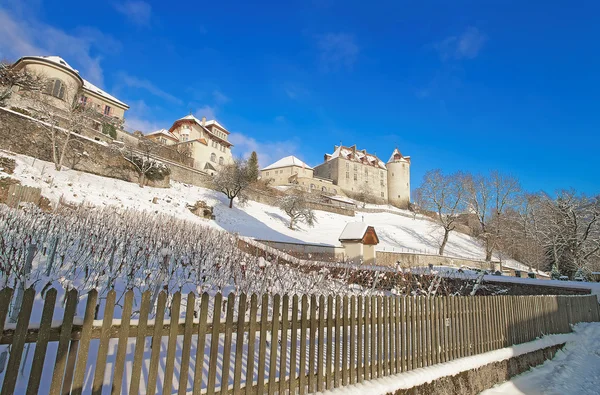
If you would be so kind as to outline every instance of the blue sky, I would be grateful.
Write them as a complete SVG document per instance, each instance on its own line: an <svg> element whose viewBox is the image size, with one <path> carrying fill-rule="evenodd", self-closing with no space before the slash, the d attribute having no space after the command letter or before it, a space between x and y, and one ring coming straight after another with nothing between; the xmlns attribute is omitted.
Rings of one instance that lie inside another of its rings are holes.
<svg viewBox="0 0 600 395"><path fill-rule="evenodd" d="M12 60L24 55L60 55L85 77L131 105L127 115L127 126L147 132L170 126L174 120L190 113L217 119L231 131L235 154L244 155L256 148L262 165L293 153L314 166L340 142L373 152L386 162L395 146L412 158L412 185L416 188L427 170L485 172L494 169L517 176L526 189L551 191L572 187L590 194L599 193L600 69L600 3L596 1L344 1L329 0L313 1L234 2L230 1L149 2L139 1L111 2L0 0L0 57Z"/></svg>

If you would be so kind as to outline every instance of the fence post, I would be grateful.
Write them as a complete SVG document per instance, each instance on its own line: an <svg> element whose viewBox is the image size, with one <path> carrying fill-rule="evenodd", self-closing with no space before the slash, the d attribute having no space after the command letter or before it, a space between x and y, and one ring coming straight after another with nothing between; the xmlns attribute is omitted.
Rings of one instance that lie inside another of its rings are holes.
<svg viewBox="0 0 600 395"><path fill-rule="evenodd" d="M178 395L184 395L187 391L188 377L191 348L191 341L193 325L195 302L195 294L191 292L187 294L186 303L186 311L184 329L184 336L182 346L182 351L178 389ZM125 334L125 339L124 344L128 340ZM121 345L121 337L119 343L119 348ZM124 306L127 306L127 298ZM127 309L125 307L123 315ZM129 324L129 320L127 320L127 324Z"/></svg>
<svg viewBox="0 0 600 395"><path fill-rule="evenodd" d="M296 394L296 366L297 354L298 332L298 309L299 299L297 294L292 297L292 314L291 318L292 326L291 336L290 343L291 341L290 360L290 368L289 391L290 394Z"/></svg>
<svg viewBox="0 0 600 395"><path fill-rule="evenodd" d="M32 287L23 292L23 297L19 306L15 306L15 308L19 307L19 314L17 318L17 323L14 335L9 358L1 393L5 394L13 394L18 376L18 372L20 365L30 318L35 296L35 291Z"/></svg>
<svg viewBox="0 0 600 395"><path fill-rule="evenodd" d="M27 390L27 394L34 394L38 393L48 342L49 340L51 324L56 300L57 293L56 289L52 288L46 292L44 305L41 318L39 334L37 339ZM0 325L3 325L5 317L0 312ZM0 334L2 334L2 330L0 330Z"/></svg>

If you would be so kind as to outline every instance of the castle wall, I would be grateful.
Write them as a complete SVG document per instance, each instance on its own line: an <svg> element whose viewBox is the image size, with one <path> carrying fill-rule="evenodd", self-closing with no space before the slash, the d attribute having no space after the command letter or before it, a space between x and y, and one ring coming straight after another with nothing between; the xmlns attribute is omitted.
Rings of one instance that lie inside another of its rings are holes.
<svg viewBox="0 0 600 395"><path fill-rule="evenodd" d="M364 164L338 157L330 160L316 167L315 168L315 175L320 177L332 179L346 194L350 195L359 193L364 184L374 199L387 200L388 196L387 183L387 170Z"/></svg>
<svg viewBox="0 0 600 395"><path fill-rule="evenodd" d="M266 179L271 179L273 180L271 184L275 186L280 185L286 185L290 184L289 179L292 175L297 174L299 178L313 178L313 170L308 168L304 168L299 166L286 166L281 168L271 169L261 171L261 178Z"/></svg>

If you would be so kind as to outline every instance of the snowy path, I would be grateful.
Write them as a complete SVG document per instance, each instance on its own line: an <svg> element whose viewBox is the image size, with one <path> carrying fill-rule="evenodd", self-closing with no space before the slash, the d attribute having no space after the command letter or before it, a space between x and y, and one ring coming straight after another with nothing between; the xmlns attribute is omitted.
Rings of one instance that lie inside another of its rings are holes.
<svg viewBox="0 0 600 395"><path fill-rule="evenodd" d="M600 393L600 323L591 323L587 324L580 324L575 327L575 337L565 345L564 349L556 354L555 358L528 372L516 377L511 380L481 393L480 395L563 395L567 394L588 395Z"/></svg>

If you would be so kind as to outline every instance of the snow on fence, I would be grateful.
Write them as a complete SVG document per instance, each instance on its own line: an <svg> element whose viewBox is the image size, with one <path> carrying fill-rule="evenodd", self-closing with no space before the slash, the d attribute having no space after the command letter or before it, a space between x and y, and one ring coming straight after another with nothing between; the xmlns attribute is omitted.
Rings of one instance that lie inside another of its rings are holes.
<svg viewBox="0 0 600 395"><path fill-rule="evenodd" d="M25 290L16 323L5 324L13 292L9 287L0 292L0 351L9 349L9 357L2 378L2 393L35 393L41 389L50 393L148 393L154 394L158 386L163 394L205 393L300 394L334 388L527 342L546 334L570 332L573 324L600 320L600 312L595 296L520 296L452 297L311 296L265 295L261 297L229 294L225 301L221 293L200 295L199 312L195 313L196 299L193 293L186 295L160 293L154 306L149 290L144 293L137 314L133 292L127 292L122 305L116 304L116 292L108 292L102 319L98 319L98 293L94 290L88 293L84 318L75 317L78 295L75 289L67 293L62 320L52 321L58 291L54 289L46 291L41 323L29 324L35 294L34 289ZM210 310L215 318L208 320Z"/></svg>

